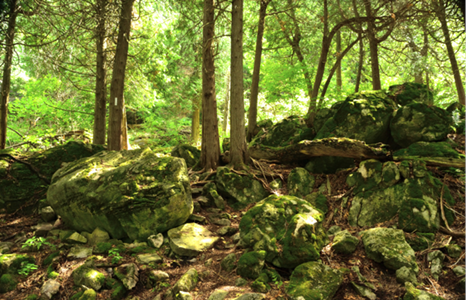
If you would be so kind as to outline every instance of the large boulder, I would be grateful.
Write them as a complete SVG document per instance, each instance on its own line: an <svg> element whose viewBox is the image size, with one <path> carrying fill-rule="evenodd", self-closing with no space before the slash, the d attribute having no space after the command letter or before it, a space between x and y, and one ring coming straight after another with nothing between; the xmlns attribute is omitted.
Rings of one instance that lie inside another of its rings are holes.
<svg viewBox="0 0 466 300"><path fill-rule="evenodd" d="M108 232L112 238L120 239L128 237L133 240L145 240L151 235L168 230L184 223L189 217L193 209L190 185L184 159L169 157L159 157L148 148L139 150L114 152L103 152L91 157L82 159L70 164L56 172L53 178L53 182L48 191L47 198L50 204L68 226L80 232L84 231L91 232L98 227Z"/></svg>
<svg viewBox="0 0 466 300"><path fill-rule="evenodd" d="M343 282L343 275L341 271L332 268L324 264L320 261L315 261L304 263L295 268L290 278L290 282L286 287L287 294L292 297L292 299L318 300L328 300L333 299L333 297Z"/></svg>
<svg viewBox="0 0 466 300"><path fill-rule="evenodd" d="M404 148L409 146L414 143L419 141L432 142L444 140L450 132L453 121L451 115L446 111L440 108L434 106L430 106L422 103L412 103L398 109L390 124L390 129L392 137L397 144Z"/></svg>
<svg viewBox="0 0 466 300"><path fill-rule="evenodd" d="M224 197L230 204L232 206L236 208L242 208L252 203L258 202L268 196L268 193L259 181L255 179L250 174L242 176L232 171L227 167L218 167L216 177L216 182L218 193Z"/></svg>
<svg viewBox="0 0 466 300"><path fill-rule="evenodd" d="M327 242L327 236L322 226L323 214L313 207L306 201L293 196L283 196L279 197L272 195L257 204L244 215L240 223L240 230L241 242L243 246L251 248L256 251L265 250L266 254L265 260L273 264L278 267L287 268L293 268L304 262L316 260L320 257L320 251Z"/></svg>
<svg viewBox="0 0 466 300"><path fill-rule="evenodd" d="M310 174L306 169L298 167L292 170L289 175L287 185L289 195L298 197L300 198L304 198L312 192L314 186L315 180L314 176Z"/></svg>
<svg viewBox="0 0 466 300"><path fill-rule="evenodd" d="M88 157L103 150L103 146L97 145L87 144L73 141L47 150L42 152L38 152L26 158L21 159L27 163L11 160L8 156L0 157L0 188L1 192L0 201L0 212L4 209L7 213L11 213L21 208L24 212L29 213L36 209L38 200L45 197L48 185L52 178L52 175L65 163L71 162L81 158ZM44 176L42 179L37 172ZM32 167L36 171L31 170Z"/></svg>
<svg viewBox="0 0 466 300"><path fill-rule="evenodd" d="M415 253L414 251L406 241L404 235L404 231L390 228L377 227L362 232L362 239L367 257L379 263L383 263L388 269L397 270L403 267L406 267L418 274L419 268L416 262Z"/></svg>
<svg viewBox="0 0 466 300"><path fill-rule="evenodd" d="M327 120L317 133L315 139L319 139L331 137L344 137L363 141L367 143L378 143L376 142L388 143L390 136L390 130L389 126L393 113L397 107L394 101L388 97L386 93L382 91L363 91L349 96L346 99L333 116Z"/></svg>
<svg viewBox="0 0 466 300"><path fill-rule="evenodd" d="M200 159L200 155L201 151L195 147L190 145L184 144L180 144L173 148L171 152L171 156L175 157L179 157L185 159L186 163L189 168L193 167Z"/></svg>
<svg viewBox="0 0 466 300"><path fill-rule="evenodd" d="M291 116L284 119L278 123L267 129L260 131L254 138L251 142L251 145L255 144L259 144L267 146L278 147L282 147L297 143L302 140L310 140L314 137L313 130L308 128L307 127L304 119L300 117L295 116Z"/></svg>
<svg viewBox="0 0 466 300"><path fill-rule="evenodd" d="M404 106L414 102L427 104L428 105L433 105L433 95L426 85L418 83L407 83L402 83L404 84L390 86L388 93L400 106Z"/></svg>

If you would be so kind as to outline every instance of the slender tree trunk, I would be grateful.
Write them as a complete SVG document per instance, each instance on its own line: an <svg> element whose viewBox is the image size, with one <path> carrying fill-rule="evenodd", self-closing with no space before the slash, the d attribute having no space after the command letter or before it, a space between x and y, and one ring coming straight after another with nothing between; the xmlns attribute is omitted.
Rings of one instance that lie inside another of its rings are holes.
<svg viewBox="0 0 466 300"><path fill-rule="evenodd" d="M109 132L109 139L108 150L121 150L127 148L127 137L124 132L125 130L123 113L125 113L123 96L124 92L125 72L129 44L129 40L131 25L131 17L134 0L123 0L121 10L119 25L119 30L116 51L115 55L110 92L110 101Z"/></svg>
<svg viewBox="0 0 466 300"><path fill-rule="evenodd" d="M444 35L446 48L447 48L448 56L451 64L452 70L454 77L459 101L464 107L465 103L465 90L462 81L458 64L456 59L454 50L451 41L451 39L446 19L445 10L445 5L444 0L435 0L433 2L435 6L435 12L441 24L441 27Z"/></svg>
<svg viewBox="0 0 466 300"><path fill-rule="evenodd" d="M96 85L95 100L94 118L93 139L93 144L105 144L106 130L106 105L107 101L106 97L107 93L106 70L106 65L105 67L106 60L105 45L104 47L106 33L105 26L105 21L107 0L97 0L97 14L98 22L96 30L97 41L96 45L97 51Z"/></svg>
<svg viewBox="0 0 466 300"><path fill-rule="evenodd" d="M13 53L15 31L17 14L17 0L10 0L10 7L8 25L6 33L5 44L5 55L3 67L3 73L1 89L0 114L0 149L5 149L6 145L7 121L8 106L11 81L11 73Z"/></svg>
<svg viewBox="0 0 466 300"><path fill-rule="evenodd" d="M376 31L374 21L368 21L367 34L369 42L371 62L371 68L372 80L373 90L381 90L380 71L379 67L378 54L378 44L379 42L376 37ZM364 0L364 3L367 17L373 18L373 14L370 0Z"/></svg>
<svg viewBox="0 0 466 300"><path fill-rule="evenodd" d="M193 112L192 123L192 131L191 129L192 135L192 142L195 146L199 142L200 136L200 110L202 99L202 94L195 96L192 101L192 108Z"/></svg>
<svg viewBox="0 0 466 300"><path fill-rule="evenodd" d="M362 74L362 71L364 59L364 45L361 32L360 34L359 32L360 41L359 39L359 59L358 66L357 75L356 79L355 92L359 92Z"/></svg>
<svg viewBox="0 0 466 300"><path fill-rule="evenodd" d="M336 38L336 49L337 55L336 57L338 62L336 72L336 83L338 91L341 91L342 85L342 78L341 59L340 57L341 53L341 31L342 30L338 31ZM323 93L324 95L326 94L324 93Z"/></svg>
<svg viewBox="0 0 466 300"><path fill-rule="evenodd" d="M257 125L257 113L258 97L259 87L260 71L262 48L262 41L264 32L266 12L268 4L270 0L261 0L260 3L259 20L257 36L255 56L251 90L250 103L250 107L248 113L248 127L247 140L250 141L254 137Z"/></svg>
<svg viewBox="0 0 466 300"><path fill-rule="evenodd" d="M216 170L220 162L220 148L218 131L217 108L215 86L215 69L212 45L213 43L215 22L214 19L214 0L204 0L203 38L203 54L202 77L202 92L203 96L202 113L202 135L201 158L201 166L207 170Z"/></svg>
<svg viewBox="0 0 466 300"><path fill-rule="evenodd" d="M228 125L229 115L230 92L230 88L231 80L230 73L228 70L226 78L226 87L227 87L225 95L225 100L223 108L223 118L222 129L223 135L226 135Z"/></svg>
<svg viewBox="0 0 466 300"><path fill-rule="evenodd" d="M243 71L243 0L232 0L232 17L231 40L231 119L231 140L230 149L231 165L236 168L243 168L244 163L248 161L249 157L248 156L247 145L245 135L245 121L244 104Z"/></svg>

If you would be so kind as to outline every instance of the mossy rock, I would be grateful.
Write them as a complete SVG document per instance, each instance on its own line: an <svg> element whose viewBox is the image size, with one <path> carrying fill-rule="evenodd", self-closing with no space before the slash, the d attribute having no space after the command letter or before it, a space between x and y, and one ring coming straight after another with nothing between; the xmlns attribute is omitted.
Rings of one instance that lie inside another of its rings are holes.
<svg viewBox="0 0 466 300"><path fill-rule="evenodd" d="M306 164L305 169L311 173L318 174L334 174L338 171L342 169L352 168L355 166L354 159L350 158L331 156L325 156L321 157L316 157L310 158L309 162Z"/></svg>
<svg viewBox="0 0 466 300"><path fill-rule="evenodd" d="M440 223L440 217L437 208L437 203L438 202L429 197L425 196L421 199L417 198L411 198L404 201L399 212L399 218L398 227L409 232L415 231L423 233L434 233L438 231Z"/></svg>
<svg viewBox="0 0 466 300"><path fill-rule="evenodd" d="M261 273L264 266L266 253L266 252L262 250L260 251L256 251L248 252L242 255L238 261L237 270L237 274L244 278L251 279L257 279Z"/></svg>
<svg viewBox="0 0 466 300"><path fill-rule="evenodd" d="M84 285L93 289L97 291L101 289L105 282L105 276L94 268L91 268L86 265L82 265L73 271L72 275L75 286L79 286Z"/></svg>
<svg viewBox="0 0 466 300"><path fill-rule="evenodd" d="M285 288L288 295L295 298L301 297L307 300L331 300L343 282L343 275L341 271L333 269L326 265L324 265L321 260L304 263L295 268L290 278L289 284Z"/></svg>
<svg viewBox="0 0 466 300"><path fill-rule="evenodd" d="M333 117L340 107L342 105L343 105L344 101L334 103L330 108L321 108L316 114L314 121L314 128L315 132L319 132L319 131L329 118L333 118Z"/></svg>
<svg viewBox="0 0 466 300"><path fill-rule="evenodd" d="M446 300L443 298L435 295L422 290L416 289L412 283L406 281L405 286L406 290L406 294L403 296L403 300Z"/></svg>
<svg viewBox="0 0 466 300"><path fill-rule="evenodd" d="M155 233L162 232L182 224L188 219L193 209L190 184L184 159L173 157L159 157L148 148L138 150L102 152L88 158L84 158L72 163L61 169L54 174L53 181L47 193L47 198L50 204L66 224L77 231L93 232L97 228L104 230L112 237L118 239L144 240Z"/></svg>
<svg viewBox="0 0 466 300"><path fill-rule="evenodd" d="M48 185L45 180L41 179L35 172L31 171L27 165L19 162L9 162L9 158L0 158L0 189L2 192L2 200L0 200L0 212L3 208L7 213L11 213L19 209L24 213L31 213L37 209L37 200L45 197ZM61 168L62 164L74 161L84 157L89 157L103 150L103 146L97 145L87 144L72 141L62 145L40 152L35 153L23 160L32 165L44 175L46 180L50 182L54 173Z"/></svg>
<svg viewBox="0 0 466 300"><path fill-rule="evenodd" d="M282 147L287 146L291 144L295 144L302 140L307 139L313 139L313 130L309 131L303 118L296 116L289 116L266 130L267 131L261 131L255 136L250 145L259 144L267 146L276 147Z"/></svg>
<svg viewBox="0 0 466 300"><path fill-rule="evenodd" d="M124 298L127 292L127 291L123 284L119 281L115 279L110 277L106 277L105 280L105 287L108 289L112 290L111 297L112 300L119 300Z"/></svg>
<svg viewBox="0 0 466 300"><path fill-rule="evenodd" d="M327 200L328 202L327 197L320 192L316 192L310 194L303 198L307 201L314 207L319 210L325 215L326 215L329 209L328 207Z"/></svg>
<svg viewBox="0 0 466 300"><path fill-rule="evenodd" d="M394 85L389 87L389 91L388 93L399 105L404 106L414 102L423 103L429 105L433 105L433 95L426 85L418 83L407 82L399 85Z"/></svg>
<svg viewBox="0 0 466 300"><path fill-rule="evenodd" d="M427 249L431 246L434 241L435 235L432 233L417 233L413 236L407 237L406 240L411 247L414 251L421 251Z"/></svg>
<svg viewBox="0 0 466 300"><path fill-rule="evenodd" d="M454 150L450 143L446 142L430 142L432 143L420 141L410 145L408 148L402 149L394 152L392 156L407 156L430 157L446 157L460 159L465 159L464 155L461 154Z"/></svg>
<svg viewBox="0 0 466 300"><path fill-rule="evenodd" d="M220 167L217 169L216 184L218 193L226 199L232 207L240 209L243 208L252 203L258 202L268 196L268 193L259 181L253 178L253 176L249 174L244 176L234 173L227 167Z"/></svg>
<svg viewBox="0 0 466 300"><path fill-rule="evenodd" d="M187 167L190 168L197 164L199 162L200 158L201 151L195 147L190 145L185 144L181 144L174 147L174 148L171 152L171 156L176 157L183 158L186 162Z"/></svg>
<svg viewBox="0 0 466 300"><path fill-rule="evenodd" d="M0 293L7 293L7 292L15 290L18 283L17 276L10 274L3 274L0 278Z"/></svg>
<svg viewBox="0 0 466 300"><path fill-rule="evenodd" d="M367 257L379 263L383 263L388 269L396 270L404 266L405 266L418 274L419 268L416 262L415 253L414 251L406 241L402 230L400 230L389 228L377 227L362 232L362 239Z"/></svg>
<svg viewBox="0 0 466 300"><path fill-rule="evenodd" d="M21 269L23 263L24 264L35 264L35 258L29 255L13 253L14 254L6 254L0 255L0 275L7 274L17 274L19 269Z"/></svg>
<svg viewBox="0 0 466 300"><path fill-rule="evenodd" d="M338 253L346 254L350 254L354 252L359 242L358 238L357 238L353 236L346 230L342 231L340 231L336 233L335 234L332 245L332 249L336 251Z"/></svg>
<svg viewBox="0 0 466 300"><path fill-rule="evenodd" d="M391 133L395 142L402 147L406 148L412 144L420 141L429 142L435 142L444 140L451 131L451 127L453 124L453 120L448 112L440 108L420 103L411 103L399 109L391 121L390 126Z"/></svg>
<svg viewBox="0 0 466 300"><path fill-rule="evenodd" d="M77 299L80 300L95 300L97 297L97 292L92 289L88 289Z"/></svg>
<svg viewBox="0 0 466 300"><path fill-rule="evenodd" d="M299 198L303 198L308 195L312 192L314 186L315 180L314 176L310 174L306 169L298 167L292 170L289 175L287 185L289 195L298 197Z"/></svg>
<svg viewBox="0 0 466 300"><path fill-rule="evenodd" d="M348 96L332 117L327 120L317 133L315 139L320 139L332 137L344 137L363 141L370 144L379 142L386 143L390 140L390 131L389 127L392 114L396 108L395 102L383 91L363 91Z"/></svg>
<svg viewBox="0 0 466 300"><path fill-rule="evenodd" d="M283 196L279 197L272 195L258 203L245 214L240 223L240 230L241 242L243 246L252 248L257 251L262 250L266 251L266 261L278 267L289 268L293 268L304 262L318 259L322 248L327 242L327 236L322 226L323 214L312 206L307 201L291 196Z"/></svg>

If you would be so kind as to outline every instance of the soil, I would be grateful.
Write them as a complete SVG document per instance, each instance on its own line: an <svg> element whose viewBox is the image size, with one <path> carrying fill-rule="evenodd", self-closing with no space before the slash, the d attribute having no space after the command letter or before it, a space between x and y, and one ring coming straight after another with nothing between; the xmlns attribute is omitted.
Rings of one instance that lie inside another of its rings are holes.
<svg viewBox="0 0 466 300"><path fill-rule="evenodd" d="M220 261L229 254L234 252L238 259L246 250L233 244L230 237L223 237L212 248L194 259L185 259L167 256L162 249L158 254L164 257L164 262L156 267L170 275L170 282L156 286L149 286L147 277L151 267L140 266L139 281L136 287L128 293L125 299L153 299L158 293L164 293L169 286L173 286L180 277L191 268L195 268L200 275L200 281L191 293L194 299L207 299L216 288L230 291L226 299L232 299L244 293L253 292L248 285L241 287L235 287L235 280L239 277L234 270L228 273L220 268ZM353 254L347 255L335 254L328 245L321 251L321 258L324 263L334 268L345 268L350 270L354 266L358 266L362 275L370 282L376 286L377 299L402 299L406 289L395 280L395 272L367 258L361 241ZM444 241L460 245L463 249L461 257L454 259L446 255L442 277L437 281L430 276L430 267L427 261L427 253L433 249L417 252L416 257L420 269L418 280L420 284L418 288L448 300L464 299L465 295L457 292L454 287L459 280L452 271L453 266L465 266L464 238L450 237L439 232L436 236L436 242ZM349 227L347 220L348 212L352 197L351 189L346 185L346 177L352 169L329 175L316 175L316 187L330 184L332 190L327 194L329 209L324 225L326 229L338 224L342 229L348 229L354 236L358 236L358 232L367 228ZM11 253L20 252L22 243L33 236L34 232L32 226L42 222L37 215L23 216L18 213L12 214L0 214L0 241L16 242ZM47 279L47 266L42 266L42 261L54 250L46 246L43 251L27 253L36 258L37 269L28 276L22 276L16 290L0 295L0 299L23 299L32 294L40 294L41 287ZM464 232L465 224L465 196L464 179L458 179L435 168L430 168L434 175L446 183L457 203L453 208L457 215L456 221L450 228L454 231ZM55 269L59 274L60 289L53 299L68 299L83 288L74 286L71 276L72 271L83 263L84 259L72 260L66 258L67 248L59 248L63 251ZM357 294L351 284L352 281L362 285L355 273L351 271L345 275L344 282L333 298L350 300L365 299ZM266 294L266 299L275 299L285 296L285 286L291 274L291 270L275 268L282 277L284 284L270 284L272 290ZM111 258L105 255L99 263L106 265L98 270L106 273L108 268L135 261L130 252L120 253L122 260L116 264L112 263ZM267 173L272 172L276 174L275 178L281 178L285 183L290 170L296 166L288 166L267 164ZM236 211L227 206L226 212L233 216L231 227L238 227L241 217L247 209ZM98 295L98 299L110 299L111 291L102 289ZM216 232L220 226L208 223L204 225L212 232ZM396 219L376 226L385 227L396 224ZM350 196L347 206L341 205L343 196ZM199 214L208 218L208 212L202 208ZM60 240L52 241L56 247L60 247ZM286 193L286 186L275 193ZM441 251L447 254L446 248L439 246ZM331 213L336 207L340 208L336 214ZM213 261L209 267L204 264L209 260ZM193 188L201 188L199 184L193 183ZM193 194L194 199L201 194ZM464 150L464 137L462 141ZM268 268L274 268L271 264Z"/></svg>

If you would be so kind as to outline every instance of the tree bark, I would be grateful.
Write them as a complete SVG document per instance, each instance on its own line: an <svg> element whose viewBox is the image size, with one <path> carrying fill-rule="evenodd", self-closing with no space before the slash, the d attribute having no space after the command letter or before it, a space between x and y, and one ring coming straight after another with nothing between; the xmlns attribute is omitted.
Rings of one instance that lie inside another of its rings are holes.
<svg viewBox="0 0 466 300"><path fill-rule="evenodd" d="M224 136L226 135L227 127L228 127L229 113L230 94L230 90L231 80L230 73L229 71L227 72L226 81L227 79L226 84L227 87L225 95L225 100L223 108L223 116L222 131Z"/></svg>
<svg viewBox="0 0 466 300"><path fill-rule="evenodd" d="M445 5L444 0L437 0L433 1L435 8L435 12L441 24L441 27L444 35L446 48L447 48L448 55L451 65L454 78L459 101L464 107L465 103L465 92L461 77L460 72L453 47L451 41L451 39L446 19L445 10Z"/></svg>
<svg viewBox="0 0 466 300"><path fill-rule="evenodd" d="M231 94L230 98L231 104L231 133L230 137L231 141L230 147L231 165L235 168L243 168L243 165L249 160L245 135L244 91L243 82L243 0L232 0L232 16L231 39Z"/></svg>
<svg viewBox="0 0 466 300"><path fill-rule="evenodd" d="M250 141L254 136L256 130L257 124L257 115L258 95L259 89L260 69L262 49L262 41L264 32L266 12L270 0L260 0L259 20L257 36L255 56L253 73L252 80L250 102L250 107L248 113L248 127L247 140Z"/></svg>
<svg viewBox="0 0 466 300"><path fill-rule="evenodd" d="M106 70L106 55L104 43L106 34L105 23L107 0L97 0L97 6L96 13L98 21L96 32L97 41L96 42L97 54L96 65L96 82L95 103L94 116L93 139L93 144L105 144L106 130L106 108L107 98L106 100L107 93Z"/></svg>
<svg viewBox="0 0 466 300"><path fill-rule="evenodd" d="M359 41L359 58L357 74L355 86L355 92L359 92L362 74L362 71L364 59L364 45L362 37ZM358 36L360 37L363 35L360 33L358 33Z"/></svg>
<svg viewBox="0 0 466 300"><path fill-rule="evenodd" d="M127 60L130 34L132 9L134 0L123 0L121 10L119 25L119 30L116 51L114 61L110 93L110 101L109 132L109 138L108 149L118 151L127 148L127 137L125 133L125 119L122 114L125 113L123 96L124 94L125 71Z"/></svg>
<svg viewBox="0 0 466 300"><path fill-rule="evenodd" d="M376 37L376 32L375 25L373 21L369 21L367 24L367 35L369 42L370 53L371 61L371 74L372 80L373 90L381 90L380 71L379 67L378 54L378 41ZM373 14L370 0L364 0L364 4L367 16L368 17L373 17Z"/></svg>
<svg viewBox="0 0 466 300"><path fill-rule="evenodd" d="M200 136L200 108L202 100L202 95L197 95L193 98L192 103L192 108L193 112L192 121L192 131L191 129L192 135L192 142L195 146L199 142Z"/></svg>
<svg viewBox="0 0 466 300"><path fill-rule="evenodd" d="M217 110L215 87L215 69L212 45L213 43L215 23L214 18L214 0L204 0L203 36L203 54L202 77L202 93L203 97L202 110L202 135L201 158L201 166L206 170L216 170L220 162L220 148L218 131Z"/></svg>
<svg viewBox="0 0 466 300"><path fill-rule="evenodd" d="M341 91L342 85L342 78L341 59L343 58L339 57L342 55L341 50L342 52L341 45L341 30L339 30L336 37L336 57L338 64L337 62L336 77L336 83L338 91ZM322 94L325 95L325 93ZM320 97L323 98L323 97L324 96Z"/></svg>
<svg viewBox="0 0 466 300"><path fill-rule="evenodd" d="M11 0L9 10L9 17L5 40L5 55L3 69L3 73L1 89L0 114L0 149L5 149L6 145L7 121L8 108L10 88L11 82L11 73L13 53L15 31L17 14L18 14L17 0Z"/></svg>

